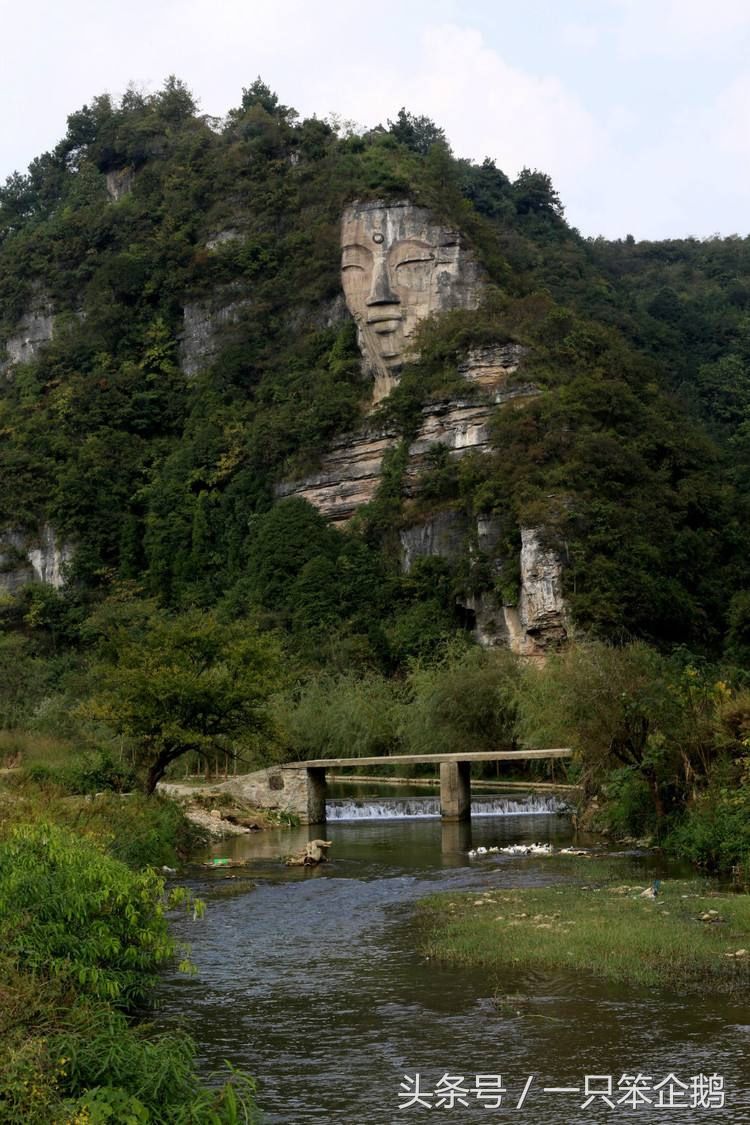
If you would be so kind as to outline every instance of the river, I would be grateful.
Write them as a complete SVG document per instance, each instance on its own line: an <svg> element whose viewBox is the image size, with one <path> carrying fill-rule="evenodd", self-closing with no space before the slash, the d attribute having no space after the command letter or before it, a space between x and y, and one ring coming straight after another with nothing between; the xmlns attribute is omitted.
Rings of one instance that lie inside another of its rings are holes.
<svg viewBox="0 0 750 1125"><path fill-rule="evenodd" d="M247 860L247 868L196 870L185 881L208 903L206 917L198 922L176 921L177 935L191 943L195 976L171 975L163 981L159 1026L186 1028L200 1045L200 1070L207 1078L227 1060L257 1076L264 1122L288 1125L387 1125L438 1117L452 1123L507 1119L527 1123L577 1123L626 1120L750 1122L750 1014L746 1000L614 987L582 976L516 971L501 975L434 964L420 955L413 906L422 896L444 890L483 890L548 882L565 877L564 859L496 854L469 859L469 848L537 841L563 846L573 838L569 818L538 808L550 799L536 796L529 805L516 793L505 798L502 815L476 817L470 826L445 826L413 805L399 808L392 795L382 802L349 803L351 820L340 819L342 799L325 829L275 830L236 838L211 849L212 854ZM621 1078L641 1073L655 1085L672 1074L689 1086L692 1076L717 1075L724 1081L725 1108L689 1108L694 1095L669 1082L651 1100L666 1100L672 1087L675 1109L616 1103L629 1089ZM331 862L316 869L285 868L278 859L319 834L332 840ZM646 880L661 871L653 856L623 856L623 874ZM417 1074L432 1108L405 1105ZM446 1076L466 1079L439 1109L434 1106ZM607 1095L607 1076L612 1076L612 1109L599 1095L585 1108L587 1075L589 1089ZM500 1075L503 1095L486 1093Z"/></svg>

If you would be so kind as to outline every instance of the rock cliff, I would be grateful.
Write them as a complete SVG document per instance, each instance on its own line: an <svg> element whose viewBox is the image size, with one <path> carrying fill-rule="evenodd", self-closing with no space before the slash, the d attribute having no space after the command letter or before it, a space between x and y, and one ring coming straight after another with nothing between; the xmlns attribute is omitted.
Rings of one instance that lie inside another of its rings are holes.
<svg viewBox="0 0 750 1125"><path fill-rule="evenodd" d="M373 400L375 404L388 395L398 381L402 363L412 353L414 333L418 323L433 314L457 308L475 308L478 304L485 275L457 232L435 220L429 211L408 201L390 202L376 200L355 202L344 211L341 228L342 262L341 268L342 284L348 308L356 322L364 369L373 382Z"/></svg>
<svg viewBox="0 0 750 1125"><path fill-rule="evenodd" d="M45 523L35 534L16 530L7 531L0 535L0 589L12 593L31 582L38 582L60 589L65 584L66 570L72 559L73 551L72 546L59 541L53 528Z"/></svg>
<svg viewBox="0 0 750 1125"><path fill-rule="evenodd" d="M116 202L122 199L132 191L135 180L136 174L135 168L130 165L122 168L111 170L106 173L106 185L107 191L111 199Z"/></svg>
<svg viewBox="0 0 750 1125"><path fill-rule="evenodd" d="M479 643L486 647L507 647L522 656L541 656L564 643L567 637L568 622L562 589L562 564L560 555L545 541L544 530L539 528L522 528L519 564L519 596L513 603L506 602L496 588L458 594L457 602L465 614L465 621ZM482 557L489 563L490 575L498 576L506 560L499 545L500 531L497 521L491 516L472 517L461 509L443 509L400 531L402 569L408 573L419 558L440 557L454 565L466 558L477 561Z"/></svg>
<svg viewBox="0 0 750 1125"><path fill-rule="evenodd" d="M348 309L356 321L364 373L372 380L374 405L388 395L398 382L404 359L413 354L415 326L432 313L478 305L483 275L458 234L436 222L427 211L406 202L391 204L375 201L350 205L342 219L342 284ZM470 349L457 370L467 385L466 396L431 402L423 407L420 427L410 444L402 488L407 496L418 496L421 477L436 446L446 449L450 459L492 451L490 424L493 411L539 394L539 389L520 372L525 349L513 342ZM506 646L523 655L536 655L565 640L566 622L561 586L561 563L553 550L544 544L542 529L521 529L520 592L517 605L503 605L494 591L468 592L457 599L479 643ZM376 496L386 452L401 439L397 430L379 427L373 418L356 433L338 439L322 459L318 470L303 479L277 484L277 497L301 496L333 522L342 524ZM470 525L465 514L449 509L401 531L402 565L407 572L417 558L432 555L455 561L473 550L491 558L490 570L498 574L505 560L497 557L498 530L490 517Z"/></svg>
<svg viewBox="0 0 750 1125"><path fill-rule="evenodd" d="M38 294L31 306L19 322L13 334L6 339L5 348L6 357L4 362L0 361L0 369L9 377L15 365L29 362L35 358L41 348L54 337L54 310L50 299L44 294Z"/></svg>
<svg viewBox="0 0 750 1125"><path fill-rule="evenodd" d="M516 344L506 344L493 348L485 348L470 352L459 369L466 381L473 386L473 397L435 402L423 407L421 425L409 448L406 482L408 491L415 491L429 451L436 446L446 446L450 457L459 458L470 452L488 452L491 447L489 423L493 409L498 405L538 394L537 388L527 381L513 379L525 350ZM300 496L315 506L328 518L337 523L345 522L362 506L374 498L379 483L384 453L401 439L396 430L369 421L359 432L337 439L322 459L318 471L300 480L280 483L275 490L278 497Z"/></svg>
<svg viewBox="0 0 750 1125"><path fill-rule="evenodd" d="M233 299L227 295L221 300L195 302L185 305L183 312L183 330L179 345L180 366L185 375L193 376L210 365L227 342L231 328L237 324L250 302L235 295Z"/></svg>
<svg viewBox="0 0 750 1125"><path fill-rule="evenodd" d="M545 541L544 529L538 528L521 529L521 590L518 605L518 614L521 627L530 645L543 649L554 647L564 641L567 635L567 618L562 589L562 575L563 565L560 553Z"/></svg>

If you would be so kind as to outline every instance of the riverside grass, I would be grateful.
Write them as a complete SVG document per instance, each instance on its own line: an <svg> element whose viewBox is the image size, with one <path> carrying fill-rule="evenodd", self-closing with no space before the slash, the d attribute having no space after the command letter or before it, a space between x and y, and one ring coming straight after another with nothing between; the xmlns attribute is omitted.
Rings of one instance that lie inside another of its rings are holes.
<svg viewBox="0 0 750 1125"><path fill-rule="evenodd" d="M660 986L687 992L737 992L750 986L750 896L712 891L704 880L670 880L663 882L656 900L639 897L650 883L596 878L595 865L584 865L580 873L589 879L561 885L521 888L496 886L485 891L431 896L420 904L420 918L423 928L421 951L434 960L499 970L538 970L582 972L613 982L645 987ZM711 920L700 920L712 911Z"/></svg>

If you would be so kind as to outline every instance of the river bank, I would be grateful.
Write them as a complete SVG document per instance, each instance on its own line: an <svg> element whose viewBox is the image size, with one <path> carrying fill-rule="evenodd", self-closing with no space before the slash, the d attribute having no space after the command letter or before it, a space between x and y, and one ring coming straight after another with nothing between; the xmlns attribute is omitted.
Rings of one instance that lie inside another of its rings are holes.
<svg viewBox="0 0 750 1125"><path fill-rule="evenodd" d="M426 930L421 946L426 956L452 964L481 967L490 970L511 967L523 972L536 970L585 972L604 980L644 987L659 986L690 994L704 990L740 992L750 985L750 897L717 891L705 880L674 879L624 884L612 861L567 858L558 863L556 872L566 883L549 887L504 888L497 878L481 894L445 895L428 898L419 904L419 917Z"/></svg>

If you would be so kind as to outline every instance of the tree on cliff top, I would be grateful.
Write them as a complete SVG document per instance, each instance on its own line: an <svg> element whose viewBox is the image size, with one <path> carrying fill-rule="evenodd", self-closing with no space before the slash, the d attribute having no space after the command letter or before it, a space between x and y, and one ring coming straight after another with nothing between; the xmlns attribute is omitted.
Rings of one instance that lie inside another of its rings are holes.
<svg viewBox="0 0 750 1125"><path fill-rule="evenodd" d="M138 612L139 621L127 620L127 612L108 624L97 676L98 690L82 707L83 714L103 722L132 742L142 770L145 791L151 794L171 763L191 750L203 757L214 757L217 751L239 759L261 738L270 738L272 729L265 704L280 680L280 655L272 637L255 635L244 622L223 625L212 614L195 610L171 617L150 603Z"/></svg>
<svg viewBox="0 0 750 1125"><path fill-rule="evenodd" d="M412 114L402 107L399 112L395 121L388 120L388 131L401 143L413 151L424 156L428 153L433 144L438 143L447 145L445 132L428 117L423 115L419 116Z"/></svg>

